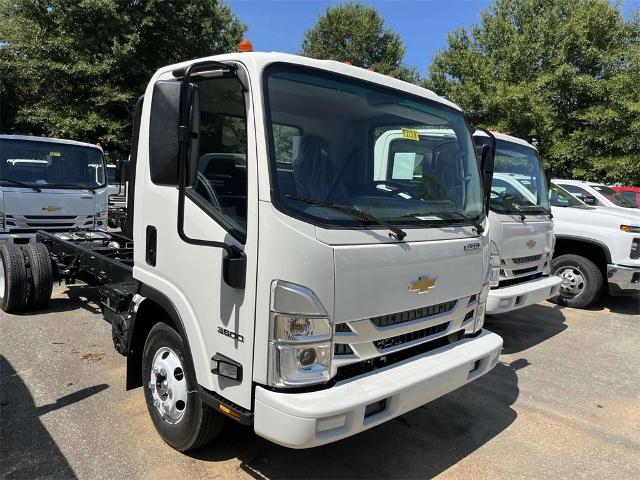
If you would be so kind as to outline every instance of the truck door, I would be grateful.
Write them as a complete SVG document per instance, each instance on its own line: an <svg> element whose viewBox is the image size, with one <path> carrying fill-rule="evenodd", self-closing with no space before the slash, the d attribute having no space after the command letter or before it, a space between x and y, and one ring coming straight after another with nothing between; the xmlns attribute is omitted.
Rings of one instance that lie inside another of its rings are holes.
<svg viewBox="0 0 640 480"><path fill-rule="evenodd" d="M173 304L181 317L199 384L246 408L251 408L251 388L257 254L257 173L255 144L251 98L236 77L201 77L193 78L199 89L200 109L198 134L199 148L197 176L195 182L187 187L184 210L184 232L189 238L226 243L244 252L247 260L245 289L232 288L223 281L223 259L226 254L224 249L189 243L179 237L176 226L178 193L175 187L155 185L147 171L143 194L136 193L136 242L145 242L144 259L137 249L135 277L164 294ZM238 381L211 374L211 358L221 354L242 366L242 379Z"/></svg>

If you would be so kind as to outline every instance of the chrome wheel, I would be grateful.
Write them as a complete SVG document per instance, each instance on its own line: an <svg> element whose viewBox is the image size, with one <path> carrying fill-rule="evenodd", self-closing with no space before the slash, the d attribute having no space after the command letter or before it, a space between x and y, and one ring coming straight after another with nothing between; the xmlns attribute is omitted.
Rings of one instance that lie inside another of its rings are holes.
<svg viewBox="0 0 640 480"><path fill-rule="evenodd" d="M568 266L560 268L555 274L562 279L560 287L560 294L567 298L571 298L575 297L584 291L586 284L586 279L580 270L575 267Z"/></svg>
<svg viewBox="0 0 640 480"><path fill-rule="evenodd" d="M179 358L174 351L166 347L161 347L154 356L151 369L149 388L152 394L153 404L165 421L172 424L178 423L183 417L185 412L187 399L187 383L184 368Z"/></svg>

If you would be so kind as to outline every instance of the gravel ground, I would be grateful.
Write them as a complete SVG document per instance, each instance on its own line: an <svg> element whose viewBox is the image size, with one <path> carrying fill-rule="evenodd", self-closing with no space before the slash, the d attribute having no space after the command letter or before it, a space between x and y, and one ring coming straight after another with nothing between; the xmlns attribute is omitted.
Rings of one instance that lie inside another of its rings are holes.
<svg viewBox="0 0 640 480"><path fill-rule="evenodd" d="M228 421L219 440L187 456L176 452L160 441L149 419L141 390L124 391L125 360L112 348L110 327L101 317L95 304L84 300L91 288L57 286L49 309L36 315L13 316L0 312L0 478L247 478L429 478L585 478L632 479L640 478L640 299L605 297L598 306L585 312L542 303L515 313L488 319L487 327L504 337L504 351L496 368L482 379L397 419L344 441L307 451L288 450L255 436L250 430Z"/></svg>

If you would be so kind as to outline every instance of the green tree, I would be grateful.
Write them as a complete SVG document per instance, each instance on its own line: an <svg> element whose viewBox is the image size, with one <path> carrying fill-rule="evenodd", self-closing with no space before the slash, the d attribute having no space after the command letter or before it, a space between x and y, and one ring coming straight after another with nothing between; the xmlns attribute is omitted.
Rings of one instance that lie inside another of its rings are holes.
<svg viewBox="0 0 640 480"><path fill-rule="evenodd" d="M491 127L529 140L533 137L539 139L541 153L555 169L556 175L640 184L640 16L637 11L627 19L623 18L619 4L612 5L608 0L496 0L492 7L482 12L480 24L467 29L457 29L448 35L448 47L435 55L426 85L460 105L475 124Z"/></svg>
<svg viewBox="0 0 640 480"><path fill-rule="evenodd" d="M306 32L302 42L301 54L313 58L347 61L358 67L369 68L381 73L389 74L407 81L417 81L418 75L416 69L405 66L402 61L406 49L399 34L386 27L384 20L375 8L357 3L345 3L327 8L314 25Z"/></svg>
<svg viewBox="0 0 640 480"><path fill-rule="evenodd" d="M44 133L93 142L102 137L110 150L120 155L128 153L132 114L136 98L143 93L146 85L154 71L161 66L193 58L235 50L246 28L233 14L230 8L217 0L51 0L45 1L23 0L0 0L0 112L3 116L0 125L3 131Z"/></svg>

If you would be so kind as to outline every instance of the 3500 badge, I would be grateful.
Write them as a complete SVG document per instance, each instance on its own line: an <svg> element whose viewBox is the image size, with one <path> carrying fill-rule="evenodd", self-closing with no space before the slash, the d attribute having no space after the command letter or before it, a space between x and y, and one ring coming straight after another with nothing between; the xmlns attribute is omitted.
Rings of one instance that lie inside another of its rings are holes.
<svg viewBox="0 0 640 480"><path fill-rule="evenodd" d="M242 343L244 343L244 339L243 335L241 335L223 328L222 327L218 327L218 333L238 341Z"/></svg>

